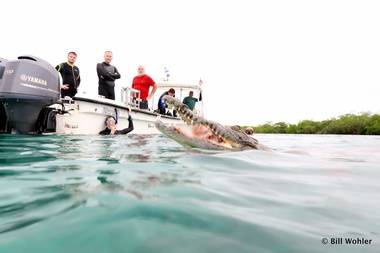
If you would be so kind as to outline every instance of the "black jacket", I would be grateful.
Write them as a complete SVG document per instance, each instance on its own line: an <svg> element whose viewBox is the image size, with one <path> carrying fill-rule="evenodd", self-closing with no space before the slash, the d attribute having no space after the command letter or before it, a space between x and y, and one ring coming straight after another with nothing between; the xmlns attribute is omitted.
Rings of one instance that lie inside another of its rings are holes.
<svg viewBox="0 0 380 253"><path fill-rule="evenodd" d="M66 62L64 63L59 64L56 66L56 70L61 74L63 81L62 83L65 84L69 84L69 90L77 90L77 89L79 86L81 81L80 76L80 72L78 67L74 65L72 66Z"/></svg>
<svg viewBox="0 0 380 253"><path fill-rule="evenodd" d="M115 80L121 78L121 76L116 67L113 66L104 62L97 64L97 72L99 80L99 85L114 87L115 85ZM103 78L100 77L102 76Z"/></svg>

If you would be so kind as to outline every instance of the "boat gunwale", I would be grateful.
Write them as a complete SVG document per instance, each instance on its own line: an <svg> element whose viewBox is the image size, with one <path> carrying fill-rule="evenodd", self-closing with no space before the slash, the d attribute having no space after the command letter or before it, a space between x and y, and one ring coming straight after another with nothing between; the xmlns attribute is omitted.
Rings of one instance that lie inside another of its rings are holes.
<svg viewBox="0 0 380 253"><path fill-rule="evenodd" d="M127 110L128 108L127 106L114 103L105 101L101 101L94 98L88 98L77 96L79 97L74 96L72 99L75 101L91 102L92 103L101 104L114 107L121 109ZM138 112L139 113L146 114L152 116L160 116L163 118L164 118L181 121L179 120L182 120L180 118L164 115L142 109L136 108L131 107L132 111Z"/></svg>

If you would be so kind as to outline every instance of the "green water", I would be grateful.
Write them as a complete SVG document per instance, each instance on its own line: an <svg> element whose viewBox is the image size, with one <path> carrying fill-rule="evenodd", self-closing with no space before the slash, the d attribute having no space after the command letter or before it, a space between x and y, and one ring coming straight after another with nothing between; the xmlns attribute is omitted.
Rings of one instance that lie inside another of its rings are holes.
<svg viewBox="0 0 380 253"><path fill-rule="evenodd" d="M263 144L275 148L276 152L252 151L228 153L186 149L166 137L158 135L96 136L26 136L0 135L0 252L196 252L378 252L380 248L380 188L378 179L380 175L380 136L274 135L255 135ZM362 244L347 244L347 239L361 239Z"/></svg>

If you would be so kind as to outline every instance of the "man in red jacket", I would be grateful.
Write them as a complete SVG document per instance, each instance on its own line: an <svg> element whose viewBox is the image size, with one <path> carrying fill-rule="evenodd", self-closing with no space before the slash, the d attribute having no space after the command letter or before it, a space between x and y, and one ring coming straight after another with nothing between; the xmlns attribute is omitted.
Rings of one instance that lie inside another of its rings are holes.
<svg viewBox="0 0 380 253"><path fill-rule="evenodd" d="M140 103L140 109L148 109L148 100L152 98L157 89L157 85L150 76L146 75L145 72L145 67L143 66L139 66L138 69L138 74L133 80L132 84L132 88L140 91L140 97L142 100ZM154 87L153 88L149 95L149 92L150 86Z"/></svg>

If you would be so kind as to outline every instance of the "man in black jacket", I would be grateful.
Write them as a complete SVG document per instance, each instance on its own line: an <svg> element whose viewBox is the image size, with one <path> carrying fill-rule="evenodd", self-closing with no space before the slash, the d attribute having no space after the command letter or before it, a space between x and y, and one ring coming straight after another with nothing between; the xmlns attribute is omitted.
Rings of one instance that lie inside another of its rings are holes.
<svg viewBox="0 0 380 253"><path fill-rule="evenodd" d="M103 96L106 98L110 99L115 100L115 93L114 88L115 84L115 80L120 78L121 76L116 67L115 67L111 65L110 64L113 58L113 53L110 51L106 51L104 57L104 62L100 63L97 64L97 72L99 80L98 93L98 94Z"/></svg>
<svg viewBox="0 0 380 253"><path fill-rule="evenodd" d="M99 134L104 135L109 135L126 134L130 132L134 129L133 122L131 114L131 109L129 108L128 122L129 122L128 128L126 128L122 130L116 130L116 127L117 123L114 117L112 116L107 117L106 120L106 128L103 130L99 132Z"/></svg>
<svg viewBox="0 0 380 253"><path fill-rule="evenodd" d="M61 86L61 97L64 98L65 96L74 97L77 92L81 81L80 76L79 68L76 66L74 66L75 60L76 62L77 54L74 52L69 52L68 54L68 58L67 62L56 65L56 69L61 75L63 83Z"/></svg>

